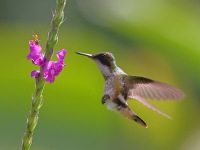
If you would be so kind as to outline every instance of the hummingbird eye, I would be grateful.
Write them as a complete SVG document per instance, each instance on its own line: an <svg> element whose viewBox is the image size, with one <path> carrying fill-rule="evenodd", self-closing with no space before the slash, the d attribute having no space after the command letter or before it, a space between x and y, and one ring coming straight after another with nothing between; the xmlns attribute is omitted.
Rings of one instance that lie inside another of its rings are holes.
<svg viewBox="0 0 200 150"><path fill-rule="evenodd" d="M115 61L114 58L114 57L111 53L105 52L103 53L101 53L94 56L94 58L98 59L103 65L110 67L112 66L114 61Z"/></svg>

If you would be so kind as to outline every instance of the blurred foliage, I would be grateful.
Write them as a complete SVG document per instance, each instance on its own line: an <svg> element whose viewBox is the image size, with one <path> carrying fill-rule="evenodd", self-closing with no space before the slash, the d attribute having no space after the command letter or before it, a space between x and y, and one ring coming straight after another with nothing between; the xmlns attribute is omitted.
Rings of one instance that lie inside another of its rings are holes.
<svg viewBox="0 0 200 150"><path fill-rule="evenodd" d="M71 149L75 150L82 149L108 150L135 149L140 150L145 149L160 150L196 150L200 148L200 120L197 116L200 112L200 95L199 91L200 87L200 59L200 14L200 1L192 0L179 1L165 0L123 0L100 0L68 0L65 14L66 20L61 27L59 35L59 41L54 51L64 48L68 49L66 62L67 66L53 84L46 83L44 94L44 104L41 110L39 122L34 135L32 150L60 150ZM2 0L0 7L0 29L1 53L0 57L2 70L1 75L0 98L1 102L0 109L1 124L0 129L0 149L5 150L20 149L22 136L25 130L26 117L31 104L31 98L34 88L34 79L30 79L30 71L38 68L25 59L29 51L28 41L32 38L32 33L38 33L41 43L44 48L50 24L51 16L55 1L41 1L37 0L31 1L19 0L21 1ZM106 109L100 102L103 92L103 79L95 63L88 59L75 54L76 51L95 53L103 51L109 51L115 54L118 65L129 74L147 77L171 84L185 91L186 97L182 102L165 102L151 101L152 104L172 116L173 120L169 120L143 106L138 101L129 101L130 107L149 124L149 128L145 129L130 120L124 118Z"/></svg>

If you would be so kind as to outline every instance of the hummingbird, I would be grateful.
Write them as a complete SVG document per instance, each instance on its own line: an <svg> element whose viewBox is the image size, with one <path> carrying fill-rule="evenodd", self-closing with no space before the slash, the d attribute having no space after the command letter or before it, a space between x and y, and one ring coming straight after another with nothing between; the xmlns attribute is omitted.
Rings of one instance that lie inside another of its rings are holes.
<svg viewBox="0 0 200 150"><path fill-rule="evenodd" d="M113 54L109 52L103 52L96 54L89 54L80 52L76 52L76 53L87 57L95 61L103 76L105 81L104 86L104 94L100 102L107 105L107 108L120 114L127 118L132 120L146 128L148 128L148 126L134 111L129 108L127 101L129 99L133 99L137 100L141 103L147 107L168 118L172 118L170 116L163 112L158 109L152 105L146 100L147 98L151 99L164 100L178 100L183 98L185 94L180 90L167 84L147 78L138 76L134 76L126 74L122 69L117 66L115 58Z"/></svg>

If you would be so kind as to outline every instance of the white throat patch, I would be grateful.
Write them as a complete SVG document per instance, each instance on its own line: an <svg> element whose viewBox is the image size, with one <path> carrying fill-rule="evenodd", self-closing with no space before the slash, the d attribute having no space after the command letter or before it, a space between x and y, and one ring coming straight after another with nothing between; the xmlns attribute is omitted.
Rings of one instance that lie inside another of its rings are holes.
<svg viewBox="0 0 200 150"><path fill-rule="evenodd" d="M111 74L110 68L109 67L102 64L99 60L95 60L95 61L97 64L101 72L104 76L110 76Z"/></svg>

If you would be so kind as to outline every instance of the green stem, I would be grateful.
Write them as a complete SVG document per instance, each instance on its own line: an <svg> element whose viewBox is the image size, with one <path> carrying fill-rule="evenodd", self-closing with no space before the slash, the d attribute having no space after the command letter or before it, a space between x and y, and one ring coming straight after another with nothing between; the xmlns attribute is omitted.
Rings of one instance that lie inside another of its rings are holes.
<svg viewBox="0 0 200 150"><path fill-rule="evenodd" d="M64 12L63 12L66 2L66 0L57 0L57 6L54 14L53 15L52 23L52 27L49 33L48 32L48 37L46 45L46 50L45 57L48 62L50 60L53 53L53 48L56 44L58 40L58 34L57 36L59 28L62 23L64 19Z"/></svg>
<svg viewBox="0 0 200 150"><path fill-rule="evenodd" d="M27 119L27 124L26 131L22 140L22 150L29 150L30 148L31 147L33 134L38 121L39 115L39 111L42 105L43 97L42 95L45 84L45 82L43 74L43 67L41 67L40 70L40 76L38 80L36 80L36 84L35 91L32 98L32 105L31 109L28 114ZM64 19L64 12L63 12L66 2L66 0L57 0L57 4L56 9L53 15L53 18L51 24L51 28L48 34L48 37L46 45L45 56L44 56L47 62L50 61L51 58L53 54L53 49L56 44L58 40L58 32L59 28L62 23Z"/></svg>

